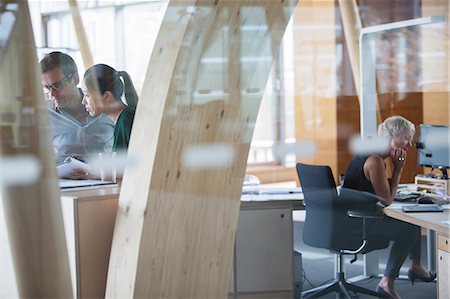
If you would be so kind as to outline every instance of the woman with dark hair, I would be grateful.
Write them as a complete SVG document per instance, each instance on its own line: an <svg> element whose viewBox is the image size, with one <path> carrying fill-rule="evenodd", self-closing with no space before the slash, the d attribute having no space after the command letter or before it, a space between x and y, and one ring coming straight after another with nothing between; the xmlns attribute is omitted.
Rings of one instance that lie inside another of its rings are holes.
<svg viewBox="0 0 450 299"><path fill-rule="evenodd" d="M102 113L111 118L115 125L114 136L113 151L126 151L129 143L136 107L138 97L130 77L125 71L117 71L113 68L104 64L97 64L86 70L82 83L82 90L84 94L82 102L90 116L95 116Z"/></svg>

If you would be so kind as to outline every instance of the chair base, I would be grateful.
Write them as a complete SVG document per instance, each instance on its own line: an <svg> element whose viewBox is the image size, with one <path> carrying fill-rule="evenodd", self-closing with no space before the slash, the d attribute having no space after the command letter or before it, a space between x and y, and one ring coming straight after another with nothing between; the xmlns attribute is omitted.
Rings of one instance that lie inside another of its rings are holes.
<svg viewBox="0 0 450 299"><path fill-rule="evenodd" d="M346 298L351 299L352 297L350 291L356 292L357 293L361 293L369 295L380 298L390 298L385 295L372 290L367 289L347 282L343 272L337 272L337 278L333 282L326 285L320 286L316 288L302 292L301 294L301 298L319 298L323 296L328 293L335 292L339 294L341 298Z"/></svg>

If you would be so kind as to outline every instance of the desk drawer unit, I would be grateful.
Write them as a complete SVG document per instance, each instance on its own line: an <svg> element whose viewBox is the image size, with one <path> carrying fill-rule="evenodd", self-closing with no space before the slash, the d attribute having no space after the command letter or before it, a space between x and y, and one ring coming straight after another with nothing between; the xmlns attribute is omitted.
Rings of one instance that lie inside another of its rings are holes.
<svg viewBox="0 0 450 299"><path fill-rule="evenodd" d="M293 253L292 208L280 208L278 209L263 209L241 210L239 216L239 221L236 236L236 266L235 273L236 289L237 293L254 292L287 291L293 291Z"/></svg>
<svg viewBox="0 0 450 299"><path fill-rule="evenodd" d="M450 275L449 271L450 263L450 238L441 236L439 234L438 239L438 299L450 299L450 285L449 287Z"/></svg>

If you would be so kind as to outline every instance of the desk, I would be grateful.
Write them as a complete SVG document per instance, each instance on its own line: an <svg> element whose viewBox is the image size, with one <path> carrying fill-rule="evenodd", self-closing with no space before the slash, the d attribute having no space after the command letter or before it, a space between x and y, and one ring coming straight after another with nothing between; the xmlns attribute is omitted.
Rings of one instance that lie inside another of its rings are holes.
<svg viewBox="0 0 450 299"><path fill-rule="evenodd" d="M243 292L253 292L293 290L294 283L293 272L293 232L292 209L302 209L302 193L291 194L243 195L241 199L241 210L236 234L235 251L230 291L238 293ZM72 279L74 287L74 298L81 297L95 297L100 298L104 296L109 258L119 194L120 190L117 185L61 190L62 206L70 259Z"/></svg>
<svg viewBox="0 0 450 299"><path fill-rule="evenodd" d="M449 274L450 248L449 244L450 238L450 225L443 222L446 221L450 221L450 211L448 209L441 213L404 213L401 209L393 207L384 208L384 213L388 216L399 220L417 225L435 231L438 236L438 258L437 265L438 275L437 273L438 281L438 298L446 299L450 298L450 293L449 282L450 278ZM396 205L397 207L402 205Z"/></svg>
<svg viewBox="0 0 450 299"><path fill-rule="evenodd" d="M120 188L116 185L65 189L61 190L61 202L69 259L74 298L81 297L105 297L97 288L106 286L106 276L117 205ZM3 218L4 210L0 200L0 298L19 298L12 260L11 251Z"/></svg>
<svg viewBox="0 0 450 299"><path fill-rule="evenodd" d="M290 194L242 195L241 210L236 234L235 255L230 290L234 292L252 292L293 290L293 228L292 213L293 209L303 209L302 202L302 193ZM62 209L70 264L74 298L104 298L108 265L120 189L117 184L93 187L75 188L61 190ZM0 261L0 297L18 298L10 252L6 236L2 231L1 242L2 247ZM0 203L0 214L3 212Z"/></svg>
<svg viewBox="0 0 450 299"><path fill-rule="evenodd" d="M120 188L116 185L112 185L78 188L65 189L61 190L61 201L69 259L74 296L74 298L103 298L106 285L107 272L117 209Z"/></svg>
<svg viewBox="0 0 450 299"><path fill-rule="evenodd" d="M241 196L241 207L236 234L235 252L230 292L236 293L278 291L294 291L295 284L293 275L295 264L293 245L293 222L292 213L294 209L304 209L302 202L303 195L299 193L292 194L248 194Z"/></svg>
<svg viewBox="0 0 450 299"><path fill-rule="evenodd" d="M384 209L384 213L388 216L399 220L417 225L435 231L439 235L450 237L450 226L441 222L450 220L450 210L445 210L441 213L405 213L400 210L402 209L390 208L389 207Z"/></svg>

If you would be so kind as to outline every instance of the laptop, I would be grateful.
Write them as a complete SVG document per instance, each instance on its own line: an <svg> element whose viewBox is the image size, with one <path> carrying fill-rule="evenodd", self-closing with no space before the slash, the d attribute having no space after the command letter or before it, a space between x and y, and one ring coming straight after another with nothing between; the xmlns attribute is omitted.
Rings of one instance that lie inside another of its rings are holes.
<svg viewBox="0 0 450 299"><path fill-rule="evenodd" d="M59 179L59 185L60 189L66 189L84 187L89 187L103 185L109 185L116 184L110 181L92 180L75 180L63 179Z"/></svg>
<svg viewBox="0 0 450 299"><path fill-rule="evenodd" d="M443 212L444 210L440 205L436 204L416 204L418 205L413 205L403 206L402 208L403 212L409 213L410 212Z"/></svg>

